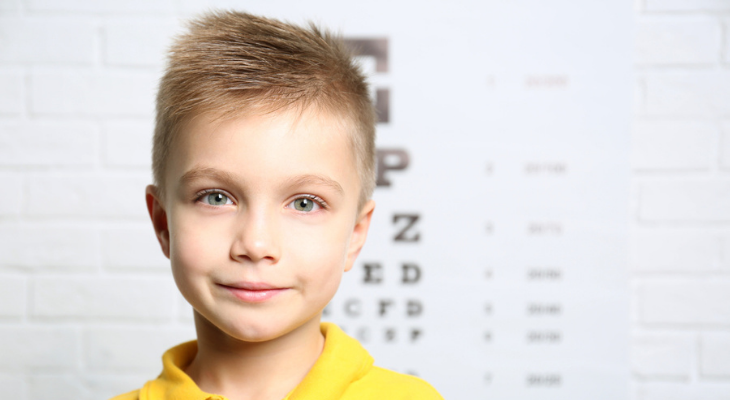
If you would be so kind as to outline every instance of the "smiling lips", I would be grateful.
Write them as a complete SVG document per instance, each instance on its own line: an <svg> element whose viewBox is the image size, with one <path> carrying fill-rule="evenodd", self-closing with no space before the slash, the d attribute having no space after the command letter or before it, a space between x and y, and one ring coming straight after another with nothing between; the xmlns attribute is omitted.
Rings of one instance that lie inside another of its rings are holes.
<svg viewBox="0 0 730 400"><path fill-rule="evenodd" d="M265 283L253 282L239 282L241 283L225 284L219 284L219 286L227 290L242 301L250 303L258 303L266 301L283 292L289 290L289 288L276 287Z"/></svg>

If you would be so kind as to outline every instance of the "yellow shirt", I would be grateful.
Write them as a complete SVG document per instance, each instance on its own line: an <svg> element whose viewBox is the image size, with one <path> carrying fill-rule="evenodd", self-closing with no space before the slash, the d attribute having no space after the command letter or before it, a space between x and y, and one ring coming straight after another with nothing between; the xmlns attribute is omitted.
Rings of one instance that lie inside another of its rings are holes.
<svg viewBox="0 0 730 400"><path fill-rule="evenodd" d="M336 325L329 323L321 323L321 330L325 337L323 352L305 377L293 391L288 394L284 400L384 400L408 399L417 400L443 400L436 390L422 379L373 366L373 359L358 341L348 336ZM227 400L223 396L208 394L199 389L193 380L184 372L184 368L192 361L197 352L197 341L191 341L172 348L163 354L163 371L157 379L148 382L140 389L113 398L112 400Z"/></svg>

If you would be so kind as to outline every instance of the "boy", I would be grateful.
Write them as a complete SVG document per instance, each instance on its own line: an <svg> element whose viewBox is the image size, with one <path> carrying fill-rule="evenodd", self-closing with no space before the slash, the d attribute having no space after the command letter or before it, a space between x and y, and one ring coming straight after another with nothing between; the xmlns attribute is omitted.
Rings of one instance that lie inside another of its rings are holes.
<svg viewBox="0 0 730 400"><path fill-rule="evenodd" d="M236 400L325 399L441 399L440 395L423 380L372 366L373 360L359 344L332 324L320 323L322 311L336 292L343 272L350 270L365 241L374 206L370 197L374 187L374 113L363 75L352 62L341 41L313 26L307 29L238 12L216 12L193 21L188 32L177 39L170 52L169 65L159 87L153 155L154 184L146 188L147 207L164 255L170 259L174 278L183 296L193 306L197 340L174 347L163 355L163 374L140 389L114 399Z"/></svg>

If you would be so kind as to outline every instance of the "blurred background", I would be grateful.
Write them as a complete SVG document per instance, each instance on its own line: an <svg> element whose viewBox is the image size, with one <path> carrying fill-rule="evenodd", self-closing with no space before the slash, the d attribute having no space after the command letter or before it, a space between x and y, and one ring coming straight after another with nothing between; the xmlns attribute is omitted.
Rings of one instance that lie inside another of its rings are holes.
<svg viewBox="0 0 730 400"><path fill-rule="evenodd" d="M378 127L379 169L375 220L365 250L324 314L362 342L381 366L426 378L448 399L464 398L693 400L730 399L730 69L730 0L544 1L436 1L404 2L128 0L0 0L0 393L15 400L104 399L139 387L160 372L160 355L172 345L194 338L190 307L177 292L146 215L143 188L151 182L150 154L156 84L164 68L164 51L187 18L214 7L230 8L301 23L311 19L342 33L355 50L370 79L380 118Z"/></svg>

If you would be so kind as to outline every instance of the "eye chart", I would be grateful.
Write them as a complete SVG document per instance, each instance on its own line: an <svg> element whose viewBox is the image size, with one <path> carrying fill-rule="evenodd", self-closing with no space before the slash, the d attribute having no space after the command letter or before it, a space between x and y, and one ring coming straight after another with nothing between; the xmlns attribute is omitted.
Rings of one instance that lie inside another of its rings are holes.
<svg viewBox="0 0 730 400"><path fill-rule="evenodd" d="M325 319L335 322L363 343L380 366L424 377L448 399L574 399L619 400L628 398L628 296L626 266L629 131L631 95L631 5L618 2L589 3L564 1L478 2L426 2L403 4L382 1L341 4L292 4L292 8L265 6L251 10L296 21L303 15L317 15L326 26L341 27L350 45L357 47L371 81L381 122L378 127L378 185L374 197L377 203L369 239L353 270L346 273L340 290L326 310Z"/></svg>

